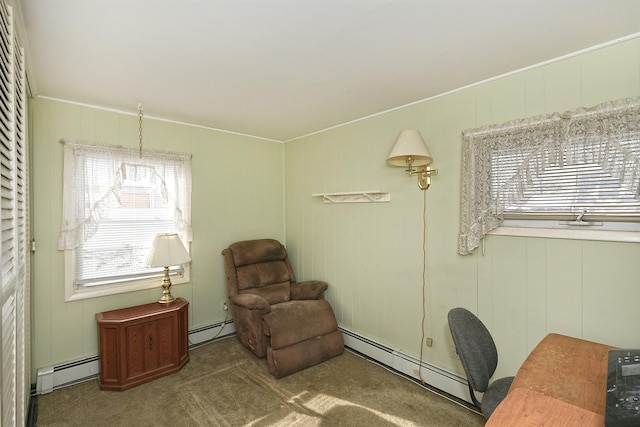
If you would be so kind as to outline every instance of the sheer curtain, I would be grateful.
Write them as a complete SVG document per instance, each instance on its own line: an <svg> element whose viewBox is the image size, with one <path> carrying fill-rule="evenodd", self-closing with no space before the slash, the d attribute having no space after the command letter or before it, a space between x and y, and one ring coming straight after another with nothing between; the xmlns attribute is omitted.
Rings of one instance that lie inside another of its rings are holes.
<svg viewBox="0 0 640 427"><path fill-rule="evenodd" d="M94 145L72 140L62 140L64 151L63 213L58 249L62 250L75 249L94 235L101 220L108 213L109 209L120 205L122 195L120 191L126 180L133 181L143 177L147 181L151 181L170 205L174 221L181 235L191 242L191 199L191 168L190 155L184 154L144 151L141 158L138 150L104 145Z"/></svg>
<svg viewBox="0 0 640 427"><path fill-rule="evenodd" d="M640 142L640 98L631 98L605 103L589 109L582 108L572 111L512 121L501 125L493 125L463 131L463 142L460 232L458 242L458 254L468 255L479 246L482 237L502 223L505 207L526 197L525 189L530 190L532 181L541 176L550 167L586 164L595 164L617 179L620 184L638 198L640 194L640 159L637 146ZM506 161L517 162L510 175L496 178L493 165Z"/></svg>

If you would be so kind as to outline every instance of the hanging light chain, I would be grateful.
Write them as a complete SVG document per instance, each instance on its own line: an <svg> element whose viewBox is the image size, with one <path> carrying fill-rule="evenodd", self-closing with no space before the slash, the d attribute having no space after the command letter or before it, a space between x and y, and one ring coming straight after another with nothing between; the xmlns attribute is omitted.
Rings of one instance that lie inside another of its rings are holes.
<svg viewBox="0 0 640 427"><path fill-rule="evenodd" d="M138 106L139 129L139 154L141 158L142 156L143 145L142 132L142 124L143 112L142 103L139 103Z"/></svg>

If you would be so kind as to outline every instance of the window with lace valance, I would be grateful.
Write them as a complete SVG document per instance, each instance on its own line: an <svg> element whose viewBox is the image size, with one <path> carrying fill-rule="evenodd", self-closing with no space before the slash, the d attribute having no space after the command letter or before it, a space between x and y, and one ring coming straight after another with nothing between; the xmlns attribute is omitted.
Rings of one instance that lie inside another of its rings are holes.
<svg viewBox="0 0 640 427"><path fill-rule="evenodd" d="M464 255L471 253L487 233L504 224L505 219L529 222L530 226L576 228L594 227L620 229L620 224L640 225L640 97L609 102L590 108L513 121L507 123L463 131L463 147L460 230L457 253Z"/></svg>
<svg viewBox="0 0 640 427"><path fill-rule="evenodd" d="M64 167L63 214L58 248L65 251L66 265L65 279L67 300L97 296L157 286L163 270L146 266L145 258L153 238L159 233L178 233L186 244L191 241L191 155L146 150L141 156L137 150L103 145L94 145L64 139ZM173 284L188 280L188 267L172 266Z"/></svg>

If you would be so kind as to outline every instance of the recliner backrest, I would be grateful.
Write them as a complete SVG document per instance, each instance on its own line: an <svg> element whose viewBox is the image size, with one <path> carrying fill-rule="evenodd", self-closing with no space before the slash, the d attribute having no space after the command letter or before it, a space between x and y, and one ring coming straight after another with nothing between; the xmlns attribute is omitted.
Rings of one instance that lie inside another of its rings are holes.
<svg viewBox="0 0 640 427"><path fill-rule="evenodd" d="M469 382L473 389L482 392L486 392L490 379L497 368L498 356L496 346L491 334L479 318L469 311L463 308L453 308L448 314L448 322L453 340Z"/></svg>
<svg viewBox="0 0 640 427"><path fill-rule="evenodd" d="M268 300L271 305L290 300L290 284L295 281L285 248L277 240L269 239L254 240L238 242L229 246L236 274L236 292L240 294L245 293L251 293L259 295Z"/></svg>

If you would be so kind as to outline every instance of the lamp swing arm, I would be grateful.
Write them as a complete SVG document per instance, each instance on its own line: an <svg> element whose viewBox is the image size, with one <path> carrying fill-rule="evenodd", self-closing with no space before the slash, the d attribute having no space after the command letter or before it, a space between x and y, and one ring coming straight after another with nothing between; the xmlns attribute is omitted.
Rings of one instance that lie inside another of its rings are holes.
<svg viewBox="0 0 640 427"><path fill-rule="evenodd" d="M413 166L414 161L413 156L408 156L406 160L407 165L407 169L405 170L410 176L417 171Z"/></svg>

